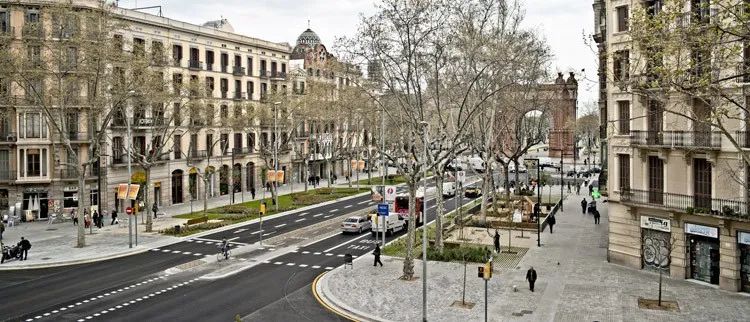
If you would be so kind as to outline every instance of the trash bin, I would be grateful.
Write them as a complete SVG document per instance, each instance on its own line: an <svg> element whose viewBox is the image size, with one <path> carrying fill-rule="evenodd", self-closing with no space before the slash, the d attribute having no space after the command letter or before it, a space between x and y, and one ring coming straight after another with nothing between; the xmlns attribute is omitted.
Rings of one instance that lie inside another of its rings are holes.
<svg viewBox="0 0 750 322"><path fill-rule="evenodd" d="M181 226L179 225L175 225L174 228L175 233L178 234L181 232Z"/></svg>

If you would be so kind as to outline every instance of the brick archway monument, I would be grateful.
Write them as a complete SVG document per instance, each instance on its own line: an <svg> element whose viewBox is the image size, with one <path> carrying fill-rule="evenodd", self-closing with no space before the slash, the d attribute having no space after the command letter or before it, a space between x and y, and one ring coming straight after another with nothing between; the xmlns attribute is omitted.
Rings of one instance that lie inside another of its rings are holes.
<svg viewBox="0 0 750 322"><path fill-rule="evenodd" d="M577 114L577 100L578 84L573 72L570 72L569 77L564 79L563 73L558 73L558 76L553 84L543 84L540 89L546 93L543 95L551 107L550 130L548 139L549 147L549 156L559 158L563 153L563 157L573 157L575 152L574 141L576 116Z"/></svg>
<svg viewBox="0 0 750 322"><path fill-rule="evenodd" d="M561 154L567 158L572 158L574 154L574 144L575 124L577 109L577 96L578 84L572 71L566 79L560 72L553 83L543 84L532 86L519 86L517 91L511 91L505 99L506 106L501 113L495 114L496 142L500 148L512 153L525 146L518 142L524 142L530 137L539 138L548 134L546 138L549 145L548 156L560 158ZM537 121L546 121L550 125L548 133L538 126L525 127L524 121L529 114L544 115Z"/></svg>

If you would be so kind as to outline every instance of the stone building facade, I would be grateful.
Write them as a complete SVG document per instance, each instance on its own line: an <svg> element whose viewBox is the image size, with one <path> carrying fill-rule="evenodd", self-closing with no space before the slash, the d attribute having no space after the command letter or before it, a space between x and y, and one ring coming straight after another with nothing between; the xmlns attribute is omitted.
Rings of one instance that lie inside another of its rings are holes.
<svg viewBox="0 0 750 322"><path fill-rule="evenodd" d="M695 280L731 291L750 292L750 218L747 206L748 192L747 188L748 168L742 163L737 150L726 137L710 126L672 113L665 113L664 109L691 111L699 115L708 108L698 101L671 94L666 102L658 102L634 93L626 86L620 86L614 79L622 80L624 67L633 78L642 73L628 62L638 55L639 46L631 41L629 21L633 11L640 6L658 10L662 1L607 0L594 2L603 15L597 15L597 24L606 26L606 33L597 36L601 47L606 51L606 57L600 60L606 73L602 87L607 95L599 100L607 118L609 181L609 229L608 260L637 269L662 270L673 278ZM725 123L747 149L743 122L735 120ZM694 15L695 5L704 1L686 1L685 11ZM750 98L745 98L745 104L750 103Z"/></svg>

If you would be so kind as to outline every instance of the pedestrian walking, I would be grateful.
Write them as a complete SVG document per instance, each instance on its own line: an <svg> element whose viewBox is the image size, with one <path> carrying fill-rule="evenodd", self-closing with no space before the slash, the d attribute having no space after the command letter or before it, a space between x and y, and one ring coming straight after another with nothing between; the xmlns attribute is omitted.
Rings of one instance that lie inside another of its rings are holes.
<svg viewBox="0 0 750 322"><path fill-rule="evenodd" d="M554 215L553 215L547 220L550 228L550 232L552 235L553 231L553 227L556 223L556 220Z"/></svg>
<svg viewBox="0 0 750 322"><path fill-rule="evenodd" d="M155 219L157 218L158 208L157 204L155 203L157 202L154 202L152 207L153 217Z"/></svg>
<svg viewBox="0 0 750 322"><path fill-rule="evenodd" d="M70 214L73 221L74 226L77 226L79 222L77 215L75 211L75 209L72 209Z"/></svg>
<svg viewBox="0 0 750 322"><path fill-rule="evenodd" d="M256 191L254 187L254 186L250 188L250 192L251 192L252 199L255 199L256 195Z"/></svg>
<svg viewBox="0 0 750 322"><path fill-rule="evenodd" d="M581 186L580 185L576 185L576 194L579 195L580 195L580 190Z"/></svg>
<svg viewBox="0 0 750 322"><path fill-rule="evenodd" d="M373 252L374 258L374 265L372 266L377 266L379 263L382 268L383 265L380 259L381 251L379 244L376 244L375 248Z"/></svg>
<svg viewBox="0 0 750 322"><path fill-rule="evenodd" d="M21 237L21 241L17 244L20 248L23 256L22 256L21 260L26 260L28 255L28 252L31 247L31 243L26 239L23 237Z"/></svg>
<svg viewBox="0 0 750 322"><path fill-rule="evenodd" d="M600 214L598 210L596 209L594 209L593 212L595 223L596 224L600 224Z"/></svg>
<svg viewBox="0 0 750 322"><path fill-rule="evenodd" d="M0 240L1 242L3 238L2 238L5 228L4 222L0 221ZM2 250L0 247L0 251Z"/></svg>
<svg viewBox="0 0 750 322"><path fill-rule="evenodd" d="M111 221L111 225L113 225L119 222L117 218L118 214L116 209L113 209L111 213L112 220Z"/></svg>
<svg viewBox="0 0 750 322"><path fill-rule="evenodd" d="M571 193L571 186L569 182L567 184L567 192L570 193Z"/></svg>
<svg viewBox="0 0 750 322"><path fill-rule="evenodd" d="M499 253L501 252L500 245L500 235L497 229L495 229L495 234L493 235L491 235L493 239L493 246L494 244L495 253ZM489 235L489 230L488 233Z"/></svg>
<svg viewBox="0 0 750 322"><path fill-rule="evenodd" d="M102 226L102 221L103 221L99 214L97 210L95 210L94 209L92 217L93 216L96 227L101 229L103 225Z"/></svg>
<svg viewBox="0 0 750 322"><path fill-rule="evenodd" d="M582 214L586 214L586 207L588 203L586 199L587 198L583 198L580 204L581 204L582 212Z"/></svg>
<svg viewBox="0 0 750 322"><path fill-rule="evenodd" d="M526 280L528 281L531 292L534 292L534 286L535 282L537 279L537 273L532 266L530 268L527 272L526 276Z"/></svg>
<svg viewBox="0 0 750 322"><path fill-rule="evenodd" d="M270 192L271 190L271 186L270 182L266 182L266 191Z"/></svg>
<svg viewBox="0 0 750 322"><path fill-rule="evenodd" d="M593 185L590 185L588 186L589 190L589 195L592 195L593 193Z"/></svg>
<svg viewBox="0 0 750 322"><path fill-rule="evenodd" d="M84 220L85 228L90 228L88 227L92 224L92 220L89 214L88 209L84 208Z"/></svg>

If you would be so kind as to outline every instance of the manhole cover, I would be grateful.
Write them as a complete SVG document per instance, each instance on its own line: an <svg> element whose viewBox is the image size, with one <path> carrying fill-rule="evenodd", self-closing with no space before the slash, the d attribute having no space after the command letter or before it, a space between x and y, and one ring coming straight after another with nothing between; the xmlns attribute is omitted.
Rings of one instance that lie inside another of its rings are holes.
<svg viewBox="0 0 750 322"><path fill-rule="evenodd" d="M42 260L48 260L52 258L47 257L43 257Z"/></svg>
<svg viewBox="0 0 750 322"><path fill-rule="evenodd" d="M45 230L49 231L55 231L58 229L56 228L49 228Z"/></svg>

